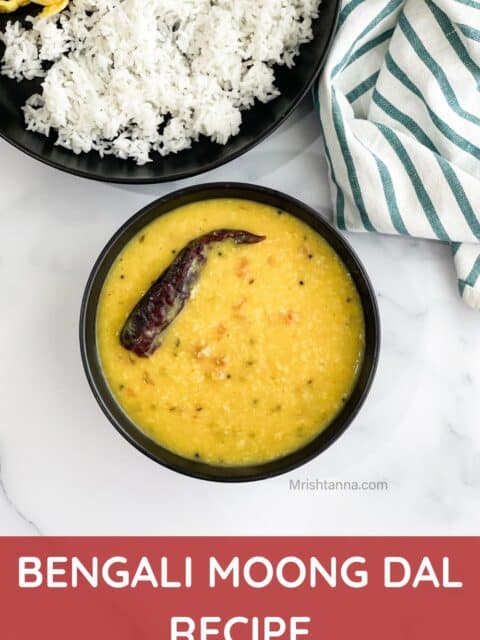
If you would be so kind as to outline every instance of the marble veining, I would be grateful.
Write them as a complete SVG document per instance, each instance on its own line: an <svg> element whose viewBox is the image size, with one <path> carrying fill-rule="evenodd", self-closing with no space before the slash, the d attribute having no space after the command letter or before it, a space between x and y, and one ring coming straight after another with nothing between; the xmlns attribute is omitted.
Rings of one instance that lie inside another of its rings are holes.
<svg viewBox="0 0 480 640"><path fill-rule="evenodd" d="M0 513L5 512L5 517L0 518L0 522L7 524L2 530L0 535L20 535L20 531L25 529L25 535L43 535L37 525L24 514L19 509L8 493L3 476L2 465L0 461ZM12 526L12 532L8 531Z"/></svg>
<svg viewBox="0 0 480 640"><path fill-rule="evenodd" d="M0 328L0 535L162 534L313 535L478 534L480 526L480 344L479 315L459 300L449 247L438 243L406 238L365 235L348 235L367 268L378 295L383 330L383 345L377 377L368 400L351 428L328 451L297 472L261 483L235 486L210 484L175 475L139 454L115 432L98 409L85 381L78 348L77 329L80 300L92 263L113 232L131 215L153 199L179 187L214 180L250 181L283 190L307 202L329 218L331 210L326 167L317 120L308 99L277 133L242 158L205 176L167 185L128 187L89 182L49 169L0 141L2 192L0 200L0 283L2 294ZM388 491L294 491L289 480L388 481Z"/></svg>

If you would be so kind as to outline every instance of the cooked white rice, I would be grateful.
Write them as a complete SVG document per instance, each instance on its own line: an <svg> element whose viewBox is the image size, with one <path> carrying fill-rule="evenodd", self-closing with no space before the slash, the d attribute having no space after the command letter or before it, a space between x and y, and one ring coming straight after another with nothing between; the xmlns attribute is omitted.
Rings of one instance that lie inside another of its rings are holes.
<svg viewBox="0 0 480 640"><path fill-rule="evenodd" d="M133 158L139 165L149 162L153 150L164 156L188 148L201 134L222 145L239 132L242 119L241 111L250 108L256 99L265 103L277 97L273 64L292 66L301 44L312 39L312 21L318 14L319 0L71 0L69 7L59 16L33 21L27 30L18 22L9 23L2 37L6 47L0 73L18 80L43 77L42 92L31 97L24 108L27 129L47 135L53 130L59 135L56 143L77 153L97 150L101 155L112 154L122 159Z"/></svg>

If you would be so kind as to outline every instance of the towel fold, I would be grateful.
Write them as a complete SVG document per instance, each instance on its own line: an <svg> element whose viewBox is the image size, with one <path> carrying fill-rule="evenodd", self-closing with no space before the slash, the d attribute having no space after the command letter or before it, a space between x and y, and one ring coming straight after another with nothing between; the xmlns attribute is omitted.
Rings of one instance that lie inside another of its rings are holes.
<svg viewBox="0 0 480 640"><path fill-rule="evenodd" d="M316 101L321 122L329 168L336 225L341 229L408 235L445 241L451 245L458 276L459 290L466 303L480 310L480 0L350 0L342 6L337 35L316 92Z"/></svg>

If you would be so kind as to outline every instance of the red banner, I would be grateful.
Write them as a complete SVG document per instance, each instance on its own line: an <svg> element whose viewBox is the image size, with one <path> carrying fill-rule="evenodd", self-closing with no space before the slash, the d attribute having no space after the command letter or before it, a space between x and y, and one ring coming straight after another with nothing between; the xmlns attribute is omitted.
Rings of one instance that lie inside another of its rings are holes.
<svg viewBox="0 0 480 640"><path fill-rule="evenodd" d="M477 607L478 594L477 575L480 564L480 538L0 538L0 635L7 640L151 640L304 640L345 640L349 638L372 640L478 638Z"/></svg>

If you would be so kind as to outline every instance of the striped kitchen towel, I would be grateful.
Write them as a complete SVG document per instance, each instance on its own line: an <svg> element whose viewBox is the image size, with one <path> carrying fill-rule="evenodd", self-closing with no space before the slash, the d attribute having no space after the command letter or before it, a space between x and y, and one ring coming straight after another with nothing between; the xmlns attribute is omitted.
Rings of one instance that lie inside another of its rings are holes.
<svg viewBox="0 0 480 640"><path fill-rule="evenodd" d="M457 272L460 293L469 305L480 310L480 0L348 0L343 6L339 21L338 32L316 93L330 175L336 224L340 229L408 235L445 241L451 245Z"/></svg>

